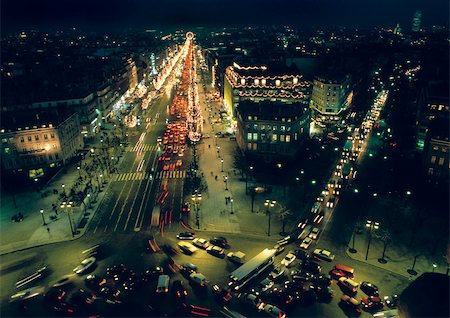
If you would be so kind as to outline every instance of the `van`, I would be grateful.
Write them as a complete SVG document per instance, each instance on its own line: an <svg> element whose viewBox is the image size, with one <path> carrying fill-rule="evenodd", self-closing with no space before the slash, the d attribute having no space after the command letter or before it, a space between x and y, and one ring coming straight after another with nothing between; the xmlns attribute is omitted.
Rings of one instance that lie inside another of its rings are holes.
<svg viewBox="0 0 450 318"><path fill-rule="evenodd" d="M355 294L357 293L357 289L359 286L360 285L356 282L350 279L345 277L341 277L338 281L338 285L345 289L347 289L350 293Z"/></svg>
<svg viewBox="0 0 450 318"><path fill-rule="evenodd" d="M227 256L229 260L239 264L243 264L245 261L245 256L246 254L240 251L236 252L231 252L227 254Z"/></svg>
<svg viewBox="0 0 450 318"><path fill-rule="evenodd" d="M156 292L159 293L164 293L164 294L168 293L169 287L170 277L167 275L160 275L158 278L158 282Z"/></svg>
<svg viewBox="0 0 450 318"><path fill-rule="evenodd" d="M336 264L331 271L331 275L335 278L345 277L350 278L354 278L354 269L344 265L340 264Z"/></svg>

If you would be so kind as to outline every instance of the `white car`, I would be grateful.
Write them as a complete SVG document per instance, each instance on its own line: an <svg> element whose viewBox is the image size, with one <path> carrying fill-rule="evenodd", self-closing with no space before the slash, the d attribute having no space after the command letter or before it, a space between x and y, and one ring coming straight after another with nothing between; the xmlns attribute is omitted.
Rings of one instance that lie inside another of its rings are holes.
<svg viewBox="0 0 450 318"><path fill-rule="evenodd" d="M194 253L198 250L195 246L190 243L183 241L179 242L178 241L178 246L182 252L188 255L190 255Z"/></svg>
<svg viewBox="0 0 450 318"><path fill-rule="evenodd" d="M304 239L300 245L300 248L307 250L309 248L313 241L311 238L308 237Z"/></svg>
<svg viewBox="0 0 450 318"><path fill-rule="evenodd" d="M209 247L209 243L208 240L201 238L195 238L192 243L194 245L199 248L203 249L207 249Z"/></svg>
<svg viewBox="0 0 450 318"><path fill-rule="evenodd" d="M37 287L32 287L18 292L10 297L10 302L29 299L44 293L45 289L45 287L41 286L35 286Z"/></svg>
<svg viewBox="0 0 450 318"><path fill-rule="evenodd" d="M285 257L281 262L281 264L287 267L288 267L295 261L296 257L293 253L288 253Z"/></svg>
<svg viewBox="0 0 450 318"><path fill-rule="evenodd" d="M80 265L77 266L73 271L77 274L81 275L92 267L93 267L96 262L96 258L94 257L90 257L83 260Z"/></svg>
<svg viewBox="0 0 450 318"><path fill-rule="evenodd" d="M281 266L276 266L269 275L269 278L273 280L274 280L284 274L285 270L285 268Z"/></svg>
<svg viewBox="0 0 450 318"><path fill-rule="evenodd" d="M313 253L314 256L321 259L328 261L333 261L335 257L335 255L330 252L330 251L322 249L315 249Z"/></svg>
<svg viewBox="0 0 450 318"><path fill-rule="evenodd" d="M308 236L310 238L314 240L316 240L318 237L320 233L320 229L318 228L313 228Z"/></svg>

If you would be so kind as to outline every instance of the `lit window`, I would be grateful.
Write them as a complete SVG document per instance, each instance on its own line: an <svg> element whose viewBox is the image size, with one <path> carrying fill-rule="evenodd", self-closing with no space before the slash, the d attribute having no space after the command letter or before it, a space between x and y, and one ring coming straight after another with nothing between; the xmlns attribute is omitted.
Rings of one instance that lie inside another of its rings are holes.
<svg viewBox="0 0 450 318"><path fill-rule="evenodd" d="M256 151L257 149L257 145L255 142L253 145L253 150Z"/></svg>
<svg viewBox="0 0 450 318"><path fill-rule="evenodd" d="M290 138L291 136L290 135L286 135L286 142L289 143L290 142Z"/></svg>
<svg viewBox="0 0 450 318"><path fill-rule="evenodd" d="M250 150L252 149L252 144L250 143L247 144L247 149Z"/></svg>
<svg viewBox="0 0 450 318"><path fill-rule="evenodd" d="M272 129L274 131L278 130L277 129L277 126L273 126Z"/></svg>
<svg viewBox="0 0 450 318"><path fill-rule="evenodd" d="M272 140L275 141L277 141L277 134L273 134L272 136Z"/></svg>
<svg viewBox="0 0 450 318"><path fill-rule="evenodd" d="M55 137L54 133L51 133L50 137L51 135L51 139L54 139Z"/></svg>
<svg viewBox="0 0 450 318"><path fill-rule="evenodd" d="M47 140L48 139L48 135L46 134L44 134L44 139Z"/></svg>
<svg viewBox="0 0 450 318"><path fill-rule="evenodd" d="M247 140L252 140L252 133L247 133Z"/></svg>
<svg viewBox="0 0 450 318"><path fill-rule="evenodd" d="M10 148L4 148L4 150L5 154L9 154L10 152Z"/></svg>
<svg viewBox="0 0 450 318"><path fill-rule="evenodd" d="M439 165L442 166L443 166L445 159L444 157L443 157L439 159Z"/></svg>
<svg viewBox="0 0 450 318"><path fill-rule="evenodd" d="M35 140L38 141L39 139L39 135L35 135Z"/></svg>
<svg viewBox="0 0 450 318"><path fill-rule="evenodd" d="M431 159L431 164L435 164L436 160L436 156L432 156Z"/></svg>
<svg viewBox="0 0 450 318"><path fill-rule="evenodd" d="M256 141L258 140L258 133L253 133L253 140Z"/></svg>
<svg viewBox="0 0 450 318"><path fill-rule="evenodd" d="M276 80L276 82L275 83L277 87L281 85L281 81L280 80Z"/></svg>
<svg viewBox="0 0 450 318"><path fill-rule="evenodd" d="M280 141L283 142L285 141L285 135L280 135Z"/></svg>
<svg viewBox="0 0 450 318"><path fill-rule="evenodd" d="M30 143L32 139L32 138L33 137L29 136L27 138Z"/></svg>
<svg viewBox="0 0 450 318"><path fill-rule="evenodd" d="M286 127L285 126L281 126L280 129L283 133L284 132Z"/></svg>
<svg viewBox="0 0 450 318"><path fill-rule="evenodd" d="M438 151L439 149L439 147L438 146L434 146L433 149L434 151Z"/></svg>

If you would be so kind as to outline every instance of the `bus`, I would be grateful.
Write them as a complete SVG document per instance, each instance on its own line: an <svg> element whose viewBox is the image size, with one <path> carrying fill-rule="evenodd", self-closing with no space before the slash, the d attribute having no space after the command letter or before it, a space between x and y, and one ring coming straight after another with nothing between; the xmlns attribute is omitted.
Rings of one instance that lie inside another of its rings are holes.
<svg viewBox="0 0 450 318"><path fill-rule="evenodd" d="M243 287L249 281L254 278L266 269L273 264L276 251L275 249L264 249L263 251L241 266L231 273L229 277L230 282L227 284L230 288L236 291Z"/></svg>
<svg viewBox="0 0 450 318"><path fill-rule="evenodd" d="M352 144L353 144L351 140L350 140L346 141L346 142L343 149L344 153L348 154L346 155L350 154L350 153L352 149Z"/></svg>
<svg viewBox="0 0 450 318"><path fill-rule="evenodd" d="M344 165L342 169L342 175L344 179L349 179L349 176L352 171L353 170L352 165L351 163L348 163Z"/></svg>

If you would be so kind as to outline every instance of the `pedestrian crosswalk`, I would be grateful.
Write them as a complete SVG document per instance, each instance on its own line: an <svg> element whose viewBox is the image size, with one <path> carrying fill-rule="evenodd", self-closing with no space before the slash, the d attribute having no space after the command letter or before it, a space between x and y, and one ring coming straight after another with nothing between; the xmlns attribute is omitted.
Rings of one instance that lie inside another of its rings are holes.
<svg viewBox="0 0 450 318"><path fill-rule="evenodd" d="M125 149L129 152L144 152L153 151L158 149L158 145L150 144L138 144L134 146L127 146L127 149Z"/></svg>
<svg viewBox="0 0 450 318"><path fill-rule="evenodd" d="M152 173L145 172L131 172L129 173L122 173L115 175L112 176L112 181L130 181L143 180L152 179L153 177ZM186 171L183 171L177 170L175 171L160 171L156 173L155 178L158 179L181 179L186 177Z"/></svg>

